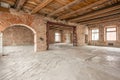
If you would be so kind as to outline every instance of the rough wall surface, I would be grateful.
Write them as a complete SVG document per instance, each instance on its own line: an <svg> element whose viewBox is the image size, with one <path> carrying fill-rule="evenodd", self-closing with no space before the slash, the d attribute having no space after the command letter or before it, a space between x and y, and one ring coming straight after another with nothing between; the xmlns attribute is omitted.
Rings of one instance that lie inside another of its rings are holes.
<svg viewBox="0 0 120 80"><path fill-rule="evenodd" d="M55 43L55 33L57 32L61 34L61 43L66 43L66 34L69 34L70 38L68 39L70 39L69 43L74 43L71 41L73 41L72 37L73 39L72 35L73 37L72 32L73 34L72 30L63 30L61 31L52 29L50 30L49 31L49 43L51 44Z"/></svg>
<svg viewBox="0 0 120 80"><path fill-rule="evenodd" d="M86 26L82 25L78 25L80 26L77 26L76 30L77 34L77 45L80 46L85 45L85 34Z"/></svg>
<svg viewBox="0 0 120 80"><path fill-rule="evenodd" d="M120 47L120 23L118 22L113 22L115 23L110 23L98 24L89 26L89 44L91 45L104 46L110 46L107 44L112 43L113 43L113 46ZM106 38L106 33L105 28L108 26L116 26L117 28L117 40L115 41L107 41ZM91 34L92 36L91 31L91 30L95 28L99 29L99 40L95 41L92 41L91 39Z"/></svg>
<svg viewBox="0 0 120 80"><path fill-rule="evenodd" d="M46 33L46 22L44 18L38 15L31 15L27 13L21 12L16 12L15 10L11 10L10 13L0 12L0 32L4 31L6 28L17 25L21 25L26 27L30 29L34 32L34 42L35 48L36 50L34 51L39 51L46 50L47 48L47 42L46 38L47 40ZM84 27L80 25L80 26L77 27L77 33L78 41L78 45L83 45L85 44L84 33Z"/></svg>
<svg viewBox="0 0 120 80"><path fill-rule="evenodd" d="M4 31L5 29L14 25L21 25L26 27L30 26L29 27L34 33L35 38L34 39L35 48L36 50L34 51L40 51L45 50L47 49L46 38L46 25L44 19L43 21L43 17L41 17L38 15L30 15L26 13L21 12L17 12L13 10L11 13L0 12L0 31ZM40 38L43 38L43 40L40 40Z"/></svg>
<svg viewBox="0 0 120 80"><path fill-rule="evenodd" d="M63 31L62 35L63 33L62 40L63 43L73 43L73 38L72 40L73 36L73 30L63 30ZM69 37L69 41L67 42L67 34Z"/></svg>
<svg viewBox="0 0 120 80"><path fill-rule="evenodd" d="M55 43L55 30L49 30L49 44L51 44Z"/></svg>
<svg viewBox="0 0 120 80"><path fill-rule="evenodd" d="M29 29L25 27L21 26L12 26L14 27L10 27L4 30L3 33L3 45L5 46L9 46L18 45L16 46L23 45L34 45L34 36L33 32Z"/></svg>

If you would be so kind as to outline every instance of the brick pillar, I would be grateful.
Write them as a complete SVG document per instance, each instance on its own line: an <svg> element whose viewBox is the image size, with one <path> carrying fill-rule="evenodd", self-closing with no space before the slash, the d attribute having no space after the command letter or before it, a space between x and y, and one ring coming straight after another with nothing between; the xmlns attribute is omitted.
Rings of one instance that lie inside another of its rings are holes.
<svg viewBox="0 0 120 80"><path fill-rule="evenodd" d="M105 39L105 30L103 25L99 25L99 45L104 45Z"/></svg>
<svg viewBox="0 0 120 80"><path fill-rule="evenodd" d="M47 27L44 21L40 20L42 21L39 21L39 24L35 24L35 22L33 26L35 26L36 34L36 36L34 37L36 37L34 42L36 45L35 44L36 50L36 52L38 52L42 51L47 50ZM37 22L37 21L36 20L36 22Z"/></svg>
<svg viewBox="0 0 120 80"><path fill-rule="evenodd" d="M80 25L76 27L77 29L76 28L77 32L76 30L77 34L77 43L78 47L80 45L85 45L85 27L87 26L81 25Z"/></svg>

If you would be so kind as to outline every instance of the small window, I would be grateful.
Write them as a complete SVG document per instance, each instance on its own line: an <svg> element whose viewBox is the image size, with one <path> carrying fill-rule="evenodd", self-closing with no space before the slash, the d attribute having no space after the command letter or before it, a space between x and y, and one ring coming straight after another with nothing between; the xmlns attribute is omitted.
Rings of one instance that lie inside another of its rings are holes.
<svg viewBox="0 0 120 80"><path fill-rule="evenodd" d="M93 29L92 32L92 40L99 40L99 29Z"/></svg>
<svg viewBox="0 0 120 80"><path fill-rule="evenodd" d="M106 29L106 36L108 41L115 41L116 39L116 27L112 28L110 28L110 27Z"/></svg>
<svg viewBox="0 0 120 80"><path fill-rule="evenodd" d="M55 33L55 42L61 42L61 34L59 33Z"/></svg>

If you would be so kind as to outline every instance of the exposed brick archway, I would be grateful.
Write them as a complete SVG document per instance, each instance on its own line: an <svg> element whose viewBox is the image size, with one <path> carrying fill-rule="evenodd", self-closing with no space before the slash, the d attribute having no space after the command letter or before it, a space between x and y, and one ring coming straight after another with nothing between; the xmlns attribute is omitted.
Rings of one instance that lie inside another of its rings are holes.
<svg viewBox="0 0 120 80"><path fill-rule="evenodd" d="M32 24L33 22L34 17L30 15L26 14L22 15L18 14L19 15L15 15L8 13L0 13L0 28L1 26L0 31L4 31L6 28L16 25L20 25L27 26L28 28L32 30L34 28ZM28 26L29 26L30 27L28 27Z"/></svg>
<svg viewBox="0 0 120 80"><path fill-rule="evenodd" d="M13 24L13 25L8 27L5 29L3 29L5 30L1 32L3 32L9 28L23 26L21 27L25 27L30 30L31 30L31 31L34 35L34 49L35 53L37 49L36 50L37 46L36 39L36 31L34 29L27 25L23 24Z"/></svg>
<svg viewBox="0 0 120 80"><path fill-rule="evenodd" d="M14 14L10 13L0 13L0 32L1 32L8 28L9 27L16 25L20 25L24 26L33 31L33 32L35 36L34 37L35 41L34 39L35 47L35 51L37 52L42 51L47 49L46 40L46 25L44 19L42 17L35 15L31 15L24 13L18 13ZM43 40L40 40L40 38L43 38Z"/></svg>

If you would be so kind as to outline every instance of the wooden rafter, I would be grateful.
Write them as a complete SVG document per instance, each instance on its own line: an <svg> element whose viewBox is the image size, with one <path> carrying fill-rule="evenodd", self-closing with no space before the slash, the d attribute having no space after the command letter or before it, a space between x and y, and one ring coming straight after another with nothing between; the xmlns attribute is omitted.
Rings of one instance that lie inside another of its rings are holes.
<svg viewBox="0 0 120 80"><path fill-rule="evenodd" d="M63 27L50 27L50 30L73 30L73 28Z"/></svg>
<svg viewBox="0 0 120 80"><path fill-rule="evenodd" d="M100 10L93 13L91 13L87 15L83 16L73 19L69 20L72 22L77 22L81 19L88 18L94 16L100 15L101 14L106 13L110 11L117 10L115 9L120 9L120 5L118 5L116 6L111 7L104 9Z"/></svg>
<svg viewBox="0 0 120 80"><path fill-rule="evenodd" d="M66 5L66 2L59 0L54 0L60 4L65 5Z"/></svg>
<svg viewBox="0 0 120 80"><path fill-rule="evenodd" d="M85 7L79 9L70 13L62 15L63 16L58 17L58 19L65 19L77 13L82 12L86 10L96 6L105 2L109 0L101 0L99 1L98 1L92 4Z"/></svg>
<svg viewBox="0 0 120 80"><path fill-rule="evenodd" d="M98 18L107 16L116 14L120 13L120 9L118 9L116 10L110 11L106 13L101 14L97 16L94 16L80 20L78 21L80 22L92 20Z"/></svg>
<svg viewBox="0 0 120 80"><path fill-rule="evenodd" d="M14 0L0 0L2 2L8 3L13 6L15 2Z"/></svg>
<svg viewBox="0 0 120 80"><path fill-rule="evenodd" d="M23 7L24 3L28 0L17 0L16 3L15 7L18 11L19 10Z"/></svg>
<svg viewBox="0 0 120 80"><path fill-rule="evenodd" d="M43 2L38 5L38 6L33 9L31 13L35 13L39 11L46 6L54 0L44 0Z"/></svg>
<svg viewBox="0 0 120 80"><path fill-rule="evenodd" d="M73 6L81 2L82 1L84 0L76 0L72 2L67 5L64 6L59 9L58 9L55 11L49 14L48 16L52 16L58 13L68 9Z"/></svg>
<svg viewBox="0 0 120 80"><path fill-rule="evenodd" d="M80 22L78 23L85 24L93 24L101 22L105 22L113 20L120 20L120 14L114 14L116 15L112 15L101 18L94 19L92 20Z"/></svg>
<svg viewBox="0 0 120 80"><path fill-rule="evenodd" d="M0 13L1 11L5 12L9 12L9 9L7 8L0 7Z"/></svg>
<svg viewBox="0 0 120 80"><path fill-rule="evenodd" d="M91 25L96 24L100 24L108 22L118 22L119 21L120 23L120 19L116 18L118 19L113 19L115 18L107 20L101 21L99 21L87 23L80 23L83 24L87 24Z"/></svg>

